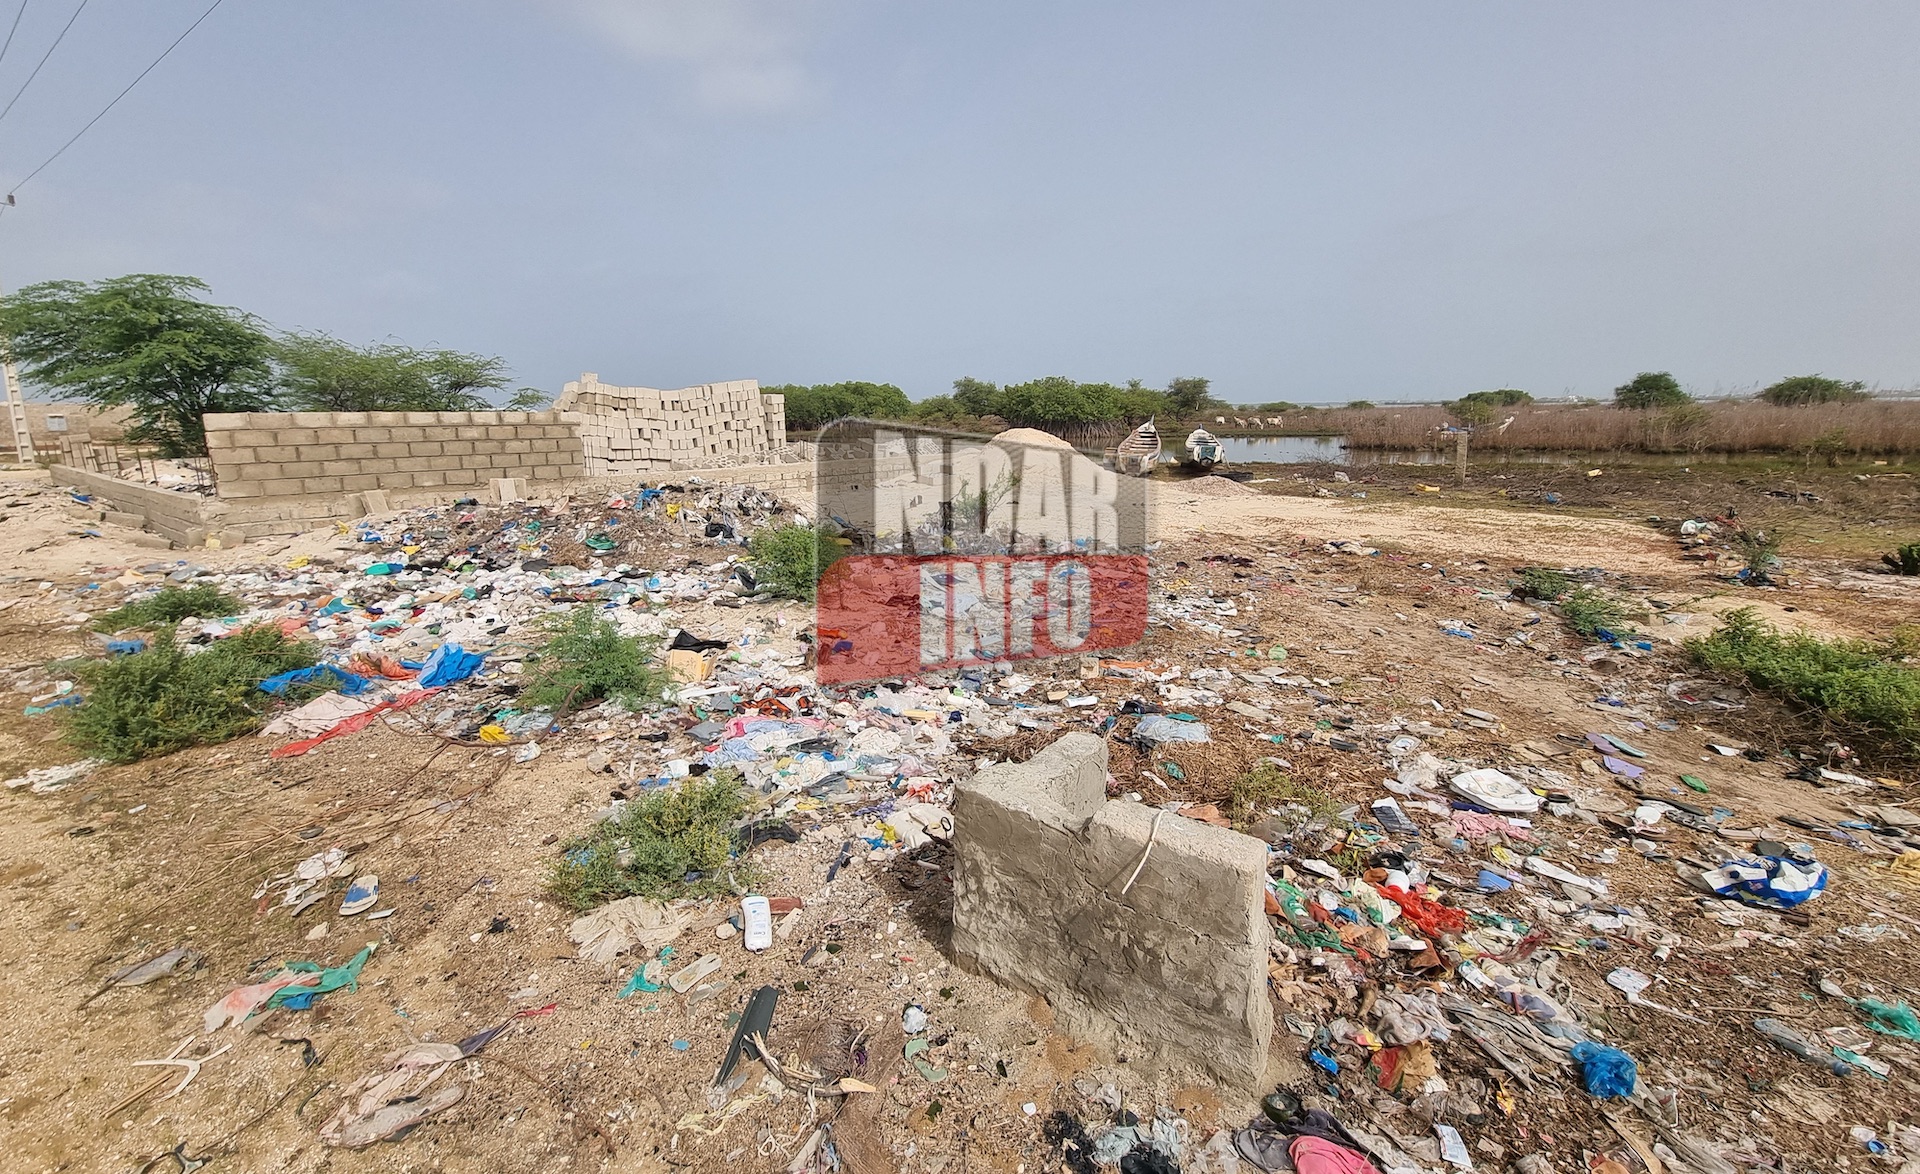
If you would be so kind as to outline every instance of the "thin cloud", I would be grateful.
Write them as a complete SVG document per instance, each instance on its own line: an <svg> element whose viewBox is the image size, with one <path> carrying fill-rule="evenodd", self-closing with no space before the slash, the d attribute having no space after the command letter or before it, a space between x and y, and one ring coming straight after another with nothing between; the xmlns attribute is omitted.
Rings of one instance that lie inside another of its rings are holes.
<svg viewBox="0 0 1920 1174"><path fill-rule="evenodd" d="M812 84L803 62L804 25L815 6L795 0L550 0L568 17L602 37L622 53L644 63L665 62L686 72L696 102L711 109L747 112L772 112L793 106L807 96Z"/></svg>

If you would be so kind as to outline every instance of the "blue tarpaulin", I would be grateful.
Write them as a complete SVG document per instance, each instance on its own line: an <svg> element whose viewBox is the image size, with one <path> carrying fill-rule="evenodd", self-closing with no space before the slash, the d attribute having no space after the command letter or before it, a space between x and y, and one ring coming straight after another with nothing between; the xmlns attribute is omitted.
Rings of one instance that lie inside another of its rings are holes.
<svg viewBox="0 0 1920 1174"><path fill-rule="evenodd" d="M422 688L434 688L459 682L471 676L481 668L485 654L468 652L459 644L447 643L435 649L422 667L418 682Z"/></svg>
<svg viewBox="0 0 1920 1174"><path fill-rule="evenodd" d="M283 695L292 685L313 682L326 683L322 678L330 676L338 680L337 691L347 695L356 695L368 689L373 684L368 678L343 670L328 664L321 664L304 669L296 670L263 680L258 688L273 695Z"/></svg>

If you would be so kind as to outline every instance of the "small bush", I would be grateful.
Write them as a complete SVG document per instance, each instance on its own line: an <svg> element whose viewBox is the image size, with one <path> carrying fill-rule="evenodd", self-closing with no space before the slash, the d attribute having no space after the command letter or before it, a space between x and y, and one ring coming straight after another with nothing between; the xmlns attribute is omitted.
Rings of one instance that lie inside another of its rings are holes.
<svg viewBox="0 0 1920 1174"><path fill-rule="evenodd" d="M1775 694L1848 730L1886 743L1905 758L1920 754L1920 671L1898 661L1907 649L1903 644L1841 639L1826 641L1805 632L1782 633L1759 618L1752 608L1730 611L1714 634L1689 641L1686 648L1702 666L1742 677L1751 686Z"/></svg>
<svg viewBox="0 0 1920 1174"><path fill-rule="evenodd" d="M108 660L71 663L87 699L69 712L66 739L87 753L114 762L129 762L193 746L222 743L258 728L275 699L257 690L265 678L315 664L318 656L312 644L289 640L271 626L249 627L192 653L163 630L143 652Z"/></svg>
<svg viewBox="0 0 1920 1174"><path fill-rule="evenodd" d="M814 599L818 580L828 566L845 552L846 548L824 530L791 524L759 530L749 539L749 549L757 584L763 590L785 597L810 601Z"/></svg>
<svg viewBox="0 0 1920 1174"><path fill-rule="evenodd" d="M1563 619L1576 633L1590 640L1598 639L1602 629L1618 636L1628 634L1626 609L1620 603L1594 588L1582 586L1567 593L1559 604Z"/></svg>
<svg viewBox="0 0 1920 1174"><path fill-rule="evenodd" d="M1882 555L1882 562L1899 575L1908 576L1920 575L1920 543L1907 543L1898 547L1894 553Z"/></svg>
<svg viewBox="0 0 1920 1174"><path fill-rule="evenodd" d="M1871 398L1864 390L1865 384L1858 381L1843 381L1816 374L1785 378L1760 392L1760 398L1767 403L1779 406L1799 406L1862 401Z"/></svg>
<svg viewBox="0 0 1920 1174"><path fill-rule="evenodd" d="M1776 531L1772 532L1742 526L1729 534L1729 543L1742 558L1745 567L1754 581L1765 582L1770 572L1780 567L1779 553L1784 543L1784 537Z"/></svg>
<svg viewBox="0 0 1920 1174"><path fill-rule="evenodd" d="M1559 600L1572 588L1572 580L1561 571L1547 568L1528 567L1519 569L1520 581L1512 587L1511 593L1515 598L1551 602Z"/></svg>
<svg viewBox="0 0 1920 1174"><path fill-rule="evenodd" d="M616 625L591 606L578 606L568 611L549 614L540 621L549 638L529 661L530 675L520 695L526 706L570 712L611 699L630 709L660 698L669 680L665 671L652 663L659 646L658 639L623 636Z"/></svg>
<svg viewBox="0 0 1920 1174"><path fill-rule="evenodd" d="M210 585L202 584L184 588L168 585L155 594L95 618L92 625L98 631L113 632L131 628L152 629L177 625L181 620L192 617L211 618L233 615L244 607L242 602Z"/></svg>
<svg viewBox="0 0 1920 1174"><path fill-rule="evenodd" d="M584 912L605 902L631 896L663 897L709 895L729 890L727 871L742 885L758 879L752 868L730 864L734 827L749 808L737 771L719 770L703 779L689 779L676 787L648 791L627 804L616 818L597 823L587 834L566 844L548 872L548 891L570 908ZM699 879L687 881L688 873L700 873Z"/></svg>

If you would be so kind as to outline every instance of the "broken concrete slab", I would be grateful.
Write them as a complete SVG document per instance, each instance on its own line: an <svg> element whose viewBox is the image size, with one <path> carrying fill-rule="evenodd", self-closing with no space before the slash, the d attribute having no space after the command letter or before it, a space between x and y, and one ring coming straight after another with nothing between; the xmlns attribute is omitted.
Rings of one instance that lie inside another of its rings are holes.
<svg viewBox="0 0 1920 1174"><path fill-rule="evenodd" d="M958 787L954 805L956 861L953 947L957 961L972 970L1047 997L1064 1032L1131 1057L1188 1063L1245 1089L1262 1085L1274 1023L1266 985L1270 930L1264 911L1267 846L1250 837L1139 804L1106 800L1107 744L1092 734L1070 733L1024 763L992 765Z"/></svg>

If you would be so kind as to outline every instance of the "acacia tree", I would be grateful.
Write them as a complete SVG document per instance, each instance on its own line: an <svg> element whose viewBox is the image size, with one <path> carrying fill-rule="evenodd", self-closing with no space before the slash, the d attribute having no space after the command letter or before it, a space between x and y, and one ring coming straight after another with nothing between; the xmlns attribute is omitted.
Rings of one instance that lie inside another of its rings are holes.
<svg viewBox="0 0 1920 1174"><path fill-rule="evenodd" d="M1785 378L1760 392L1760 399L1777 406L1801 406L1812 404L1861 401L1871 398L1860 381L1843 381L1816 374Z"/></svg>
<svg viewBox="0 0 1920 1174"><path fill-rule="evenodd" d="M358 348L322 332L290 333L277 343L274 353L284 403L295 410L333 412L402 411L476 411L489 409L493 404L479 392L504 390L509 380L504 359L442 349L421 350L390 342Z"/></svg>
<svg viewBox="0 0 1920 1174"><path fill-rule="evenodd" d="M1614 389L1615 406L1628 409L1674 408L1693 401L1669 372L1640 372L1631 381Z"/></svg>
<svg viewBox="0 0 1920 1174"><path fill-rule="evenodd" d="M1210 395L1210 381L1202 377L1177 377L1169 382L1166 395L1170 410L1179 417L1191 417L1212 408L1224 407L1224 403Z"/></svg>
<svg viewBox="0 0 1920 1174"><path fill-rule="evenodd" d="M154 444L168 456L201 455L206 451L202 416L209 412L247 412L267 409L274 401L269 360L274 342L254 318L236 309L211 304L194 295L210 292L207 284L193 277L139 274L93 282L51 281L28 286L0 302L0 331L29 380L59 398L84 401L103 408L130 408L129 439Z"/></svg>

